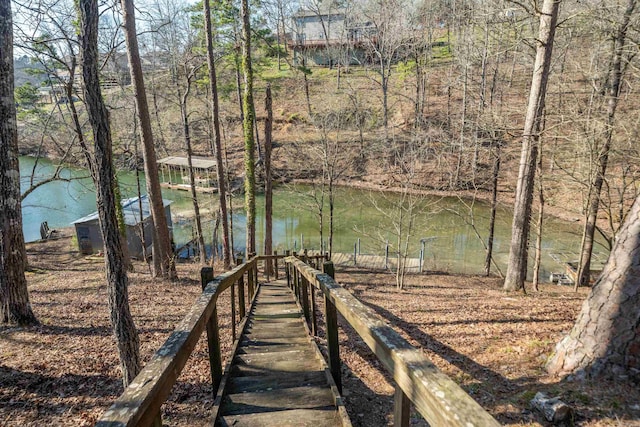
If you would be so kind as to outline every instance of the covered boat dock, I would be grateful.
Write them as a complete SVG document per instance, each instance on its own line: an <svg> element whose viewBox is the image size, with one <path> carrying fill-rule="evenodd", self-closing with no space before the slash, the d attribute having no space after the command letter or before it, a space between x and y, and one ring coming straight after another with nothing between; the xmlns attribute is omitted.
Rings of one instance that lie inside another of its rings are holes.
<svg viewBox="0 0 640 427"><path fill-rule="evenodd" d="M161 186L166 188L189 191L191 182L189 172L189 163L187 157L170 156L157 161L160 166L161 182ZM217 191L216 180L216 162L213 158L192 157L191 161L194 174L194 183L197 191L205 193L212 193Z"/></svg>

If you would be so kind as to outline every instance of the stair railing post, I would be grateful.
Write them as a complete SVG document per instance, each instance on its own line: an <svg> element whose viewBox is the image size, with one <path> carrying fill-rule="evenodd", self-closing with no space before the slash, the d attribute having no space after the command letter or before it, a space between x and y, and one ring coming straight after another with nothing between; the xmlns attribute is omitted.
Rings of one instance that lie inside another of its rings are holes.
<svg viewBox="0 0 640 427"><path fill-rule="evenodd" d="M309 301L308 290L308 281L304 276L300 275L301 304L303 309L304 316L308 326L311 322L310 313Z"/></svg>
<svg viewBox="0 0 640 427"><path fill-rule="evenodd" d="M291 263L287 261L285 261L285 272L287 284L290 289L293 289L292 277L291 274ZM285 252L285 256L288 257L290 256L290 252L291 251L287 250Z"/></svg>
<svg viewBox="0 0 640 427"><path fill-rule="evenodd" d="M275 257L273 261L274 269L274 276L275 280L279 280L278 263L278 257L277 259L278 253L279 252L275 251L274 252Z"/></svg>
<svg viewBox="0 0 640 427"><path fill-rule="evenodd" d="M331 301L326 292L323 290L325 306L325 316L326 332L328 352L328 365L335 383L340 393L342 393L342 388L341 371L339 351L337 312L335 305ZM335 272L333 262L330 261L323 264L323 271L332 278L335 278Z"/></svg>
<svg viewBox="0 0 640 427"><path fill-rule="evenodd" d="M403 427L408 427L410 423L410 407L411 401L400 387L397 384L395 388L394 399L394 426Z"/></svg>
<svg viewBox="0 0 640 427"><path fill-rule="evenodd" d="M244 282L244 277L242 276L237 280L238 292L239 308L239 312L240 320L244 318L246 314L245 289ZM235 261L237 267L242 264L242 257L237 257Z"/></svg>
<svg viewBox="0 0 640 427"><path fill-rule="evenodd" d="M294 293L297 301L300 302L300 293L299 284L300 280L299 273L295 265L293 263L292 266L291 265L294 281L293 279L294 289Z"/></svg>
<svg viewBox="0 0 640 427"><path fill-rule="evenodd" d="M258 282L257 260L255 260L256 254L252 252L249 256L251 264L250 264L248 272L251 278L250 283L251 285L250 294L252 301L255 296L257 290Z"/></svg>
<svg viewBox="0 0 640 427"><path fill-rule="evenodd" d="M315 287L312 282L307 281L309 286L309 290L311 297L311 321L312 319L311 328L313 336L317 336L317 331L318 327L316 311L316 304Z"/></svg>
<svg viewBox="0 0 640 427"><path fill-rule="evenodd" d="M217 313L217 306L215 306L206 327L207 333L207 340L209 352L210 369L211 373L213 397L215 397L222 377L222 365L220 347ZM209 282L213 280L214 276L214 272L212 267L203 267L201 270L201 277L202 289L204 290Z"/></svg>

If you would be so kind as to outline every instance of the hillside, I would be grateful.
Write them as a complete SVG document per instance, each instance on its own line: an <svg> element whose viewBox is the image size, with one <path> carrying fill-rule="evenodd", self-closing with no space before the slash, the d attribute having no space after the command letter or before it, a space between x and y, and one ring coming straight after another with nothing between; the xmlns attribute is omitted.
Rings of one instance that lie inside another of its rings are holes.
<svg viewBox="0 0 640 427"><path fill-rule="evenodd" d="M510 426L548 426L529 406L529 401L538 390L559 396L576 409L575 425L585 427L610 426L640 426L639 390L630 384L561 381L546 374L542 366L558 338L571 326L587 290L583 288L577 293L568 288L544 284L540 293L504 295L498 279L435 274L411 275L405 291L396 291L389 273L369 273L355 269L337 271L338 281L388 321L412 344L422 349L435 364L458 383L502 424ZM25 328L3 326L0 330L0 423L5 426L39 426L45 418L50 426L91 426L122 390L118 359L110 328L102 257L81 257L75 249L68 230L63 230L59 239L28 244L29 268L27 275L33 308L41 322L40 326ZM169 283L152 280L144 263L135 262L135 273L130 274L130 298L132 313L140 334L142 360L147 361L177 324L200 292L198 264L178 263L179 282ZM354 425L364 427L390 425L392 412L393 385L371 353L348 325L340 321L340 342L346 407ZM163 410L164 426L205 426L211 405L208 359L205 339L201 339ZM219 305L222 354L230 350L230 307L226 296ZM414 412L411 425L426 425L420 416ZM326 343L320 337L317 341L321 347Z"/></svg>

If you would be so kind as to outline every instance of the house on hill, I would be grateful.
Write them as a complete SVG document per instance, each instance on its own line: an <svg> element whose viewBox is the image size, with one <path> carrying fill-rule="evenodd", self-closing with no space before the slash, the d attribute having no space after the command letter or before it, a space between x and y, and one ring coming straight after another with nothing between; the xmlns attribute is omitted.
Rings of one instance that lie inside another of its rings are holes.
<svg viewBox="0 0 640 427"><path fill-rule="evenodd" d="M365 37L370 36L373 30L371 23L367 22L359 22L346 8L337 6L335 2L322 2L317 10L301 9L292 16L293 31L289 37L288 44L293 53L294 63L299 65L303 64L310 65L331 66L335 64L347 65L363 63L365 58L364 45Z"/></svg>
<svg viewBox="0 0 640 427"><path fill-rule="evenodd" d="M143 194L140 198L134 197L122 201L122 205L126 230L126 239L130 256L136 258L144 258L143 243L147 254L151 254L151 249L153 241L153 225L148 196ZM75 228L78 245L81 254L89 255L103 250L104 244L99 224L98 211L72 222ZM162 199L170 231L172 226L170 205L173 201Z"/></svg>

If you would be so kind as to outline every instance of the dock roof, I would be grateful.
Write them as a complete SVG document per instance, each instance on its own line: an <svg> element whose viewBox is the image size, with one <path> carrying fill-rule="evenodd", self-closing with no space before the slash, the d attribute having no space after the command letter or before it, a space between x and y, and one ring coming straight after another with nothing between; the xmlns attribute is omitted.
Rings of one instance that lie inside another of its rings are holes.
<svg viewBox="0 0 640 427"><path fill-rule="evenodd" d="M185 157L174 156L171 156L158 160L158 164L163 164L168 166L181 167L188 168L188 159ZM208 170L213 170L216 166L216 162L213 158L192 157L192 164L194 168Z"/></svg>
<svg viewBox="0 0 640 427"><path fill-rule="evenodd" d="M140 209L140 204L138 201L138 197L129 198L122 201L122 205L125 225L134 226L140 223L141 213L142 213L142 218L145 220L151 216L150 205L148 195L143 195L140 199L142 203L142 212ZM98 220L98 213L97 211L72 222L72 224L76 224L90 222ZM171 204L172 200L163 199L163 205L165 208Z"/></svg>

